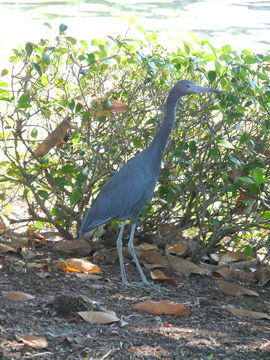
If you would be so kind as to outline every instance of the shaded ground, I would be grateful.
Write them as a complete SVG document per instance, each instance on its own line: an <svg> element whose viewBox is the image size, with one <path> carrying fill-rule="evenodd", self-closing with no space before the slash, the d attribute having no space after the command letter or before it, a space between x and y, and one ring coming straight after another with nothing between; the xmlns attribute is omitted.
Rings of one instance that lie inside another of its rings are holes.
<svg viewBox="0 0 270 360"><path fill-rule="evenodd" d="M18 254L7 255L0 257L1 270L0 277L0 289L7 291L22 291L37 297L33 300L24 302L15 302L1 297L0 318L0 359L101 359L145 359L149 360L198 359L216 359L249 360L270 359L270 333L260 326L270 327L268 320L254 320L236 317L223 308L227 303L250 310L270 312L269 295L269 287L249 286L249 288L258 292L260 297L244 296L246 297L226 296L217 289L214 279L205 276L193 275L187 278L176 275L177 284L165 283L161 284L161 291L145 288L124 287L120 284L118 266L102 265L103 275L102 280L81 280L74 275L51 269L48 276L43 277L44 271L26 268ZM77 316L63 317L53 313L45 306L58 296L62 294L72 296L85 295L101 307L115 311L121 322L107 325L89 324ZM147 299L156 301L166 299L189 306L191 314L183 317L153 315L133 310L131 305ZM46 349L38 350L23 344L15 338L15 332L46 336L49 344ZM50 247L45 247L37 252L36 262L51 264L60 257L50 251ZM129 278L137 276L134 266L131 262L127 267ZM164 290L171 289L170 293Z"/></svg>

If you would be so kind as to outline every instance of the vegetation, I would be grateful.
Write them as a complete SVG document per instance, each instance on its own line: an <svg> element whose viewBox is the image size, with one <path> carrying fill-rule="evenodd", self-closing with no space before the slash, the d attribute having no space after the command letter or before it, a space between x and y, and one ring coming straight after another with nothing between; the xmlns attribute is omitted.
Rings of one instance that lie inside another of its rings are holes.
<svg viewBox="0 0 270 360"><path fill-rule="evenodd" d="M141 29L144 36L143 40L133 40L121 37L92 40L91 45L66 35L67 26L61 25L55 41L41 40L39 44L27 43L23 48L15 49L10 59L10 69L3 69L0 82L0 120L1 124L0 141L4 155L1 159L1 180L3 209L8 216L10 197L20 195L27 202L29 217L12 221L39 227L50 223L68 238L75 238L77 227L88 204L94 199L102 185L125 162L150 143L162 118L162 112L168 91L177 79L188 78L205 85L215 87L224 92L219 98L199 95L188 97L179 104L175 127L165 154L164 162L157 191L142 215L139 232L156 231L163 224L169 224L178 232L184 231L200 244L193 256L201 255L212 248L230 245L245 248L246 255L251 255L252 249L263 248L266 253L270 247L269 228L270 209L268 180L270 157L269 131L270 127L269 107L270 101L270 54L254 54L247 50L238 53L226 45L217 50L207 41L197 41L196 47L186 42L173 52L169 52L159 44L156 34L148 34ZM57 128L58 132L52 142L52 135ZM49 144L44 140L50 133ZM113 222L112 227L117 228L117 222Z"/></svg>

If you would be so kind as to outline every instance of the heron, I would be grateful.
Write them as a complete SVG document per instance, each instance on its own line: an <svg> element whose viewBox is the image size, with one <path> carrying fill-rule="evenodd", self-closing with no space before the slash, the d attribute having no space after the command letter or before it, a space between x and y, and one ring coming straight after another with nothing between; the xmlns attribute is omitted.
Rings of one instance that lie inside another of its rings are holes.
<svg viewBox="0 0 270 360"><path fill-rule="evenodd" d="M159 175L164 152L168 139L173 127L175 119L175 110L179 99L184 96L189 94L208 93L222 93L215 89L201 86L190 80L179 80L172 88L167 98L164 117L161 125L149 146L136 155L130 160L103 185L99 193L86 213L81 225L79 232L80 237L87 237L90 231L103 224L115 219L122 219L120 230L117 238L116 245L119 259L122 283L126 285L132 284L127 279L122 250L122 239L127 220L130 219L131 227L128 243L128 248L138 271L141 280L139 284L151 286L142 269L135 252L134 245L134 235L138 218L142 209L151 198Z"/></svg>

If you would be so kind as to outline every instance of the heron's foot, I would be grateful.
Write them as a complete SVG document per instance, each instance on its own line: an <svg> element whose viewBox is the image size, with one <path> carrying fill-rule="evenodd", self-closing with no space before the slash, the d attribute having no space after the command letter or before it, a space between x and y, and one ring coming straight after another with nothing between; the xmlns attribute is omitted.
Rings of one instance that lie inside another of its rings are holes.
<svg viewBox="0 0 270 360"><path fill-rule="evenodd" d="M164 287L161 287L148 281L144 282L129 282L127 281L123 282L122 280L122 284L126 286L137 287L144 288L144 287L152 289L158 291L171 291L171 290Z"/></svg>

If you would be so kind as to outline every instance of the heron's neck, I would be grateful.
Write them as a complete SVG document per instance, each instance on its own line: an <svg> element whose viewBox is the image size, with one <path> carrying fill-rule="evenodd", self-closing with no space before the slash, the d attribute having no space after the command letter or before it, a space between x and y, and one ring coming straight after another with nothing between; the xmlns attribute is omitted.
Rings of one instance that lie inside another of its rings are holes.
<svg viewBox="0 0 270 360"><path fill-rule="evenodd" d="M173 127L175 118L175 111L176 105L180 97L179 93L177 93L172 89L167 99L165 113L163 121L159 129L152 142L151 146L155 147L160 150L162 154L165 148L168 139Z"/></svg>

